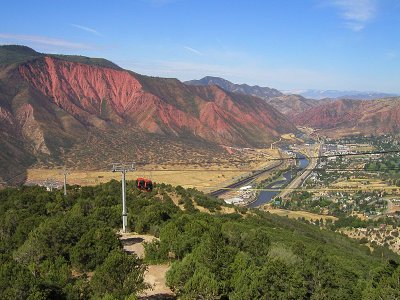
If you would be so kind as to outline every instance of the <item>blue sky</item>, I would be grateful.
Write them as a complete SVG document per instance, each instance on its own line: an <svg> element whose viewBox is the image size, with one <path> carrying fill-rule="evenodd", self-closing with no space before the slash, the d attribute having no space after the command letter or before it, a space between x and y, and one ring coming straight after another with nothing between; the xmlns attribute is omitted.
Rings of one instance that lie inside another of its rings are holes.
<svg viewBox="0 0 400 300"><path fill-rule="evenodd" d="M0 21L0 44L24 44L42 52L84 55L107 58L123 67L145 75L177 78L181 80L198 79L207 75L223 77L237 83L255 84L277 88L283 90L310 88L320 89L365 90L400 93L400 0L203 0L130 0L96 1L53 0L49 1L1 1L2 11Z"/></svg>

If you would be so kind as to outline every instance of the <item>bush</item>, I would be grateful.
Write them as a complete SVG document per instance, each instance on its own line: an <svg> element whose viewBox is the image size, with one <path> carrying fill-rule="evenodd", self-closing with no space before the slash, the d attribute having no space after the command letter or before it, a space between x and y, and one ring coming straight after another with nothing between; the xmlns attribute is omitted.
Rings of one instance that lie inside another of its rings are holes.
<svg viewBox="0 0 400 300"><path fill-rule="evenodd" d="M92 229L85 233L79 241L71 250L71 262L73 266L82 271L93 271L98 265L102 264L112 250L119 249L121 248L121 244L116 235L114 231L110 228L104 228Z"/></svg>
<svg viewBox="0 0 400 300"><path fill-rule="evenodd" d="M146 269L146 266L142 264L136 255L128 254L119 250L113 250L108 256L102 265L96 268L94 275L90 283L91 294L95 297L103 297L110 293L117 298L122 299L139 293L150 286L144 282L144 273Z"/></svg>
<svg viewBox="0 0 400 300"><path fill-rule="evenodd" d="M166 262L168 259L168 249L158 240L154 240L150 243L146 242L144 243L145 255L145 261L149 263L157 264Z"/></svg>

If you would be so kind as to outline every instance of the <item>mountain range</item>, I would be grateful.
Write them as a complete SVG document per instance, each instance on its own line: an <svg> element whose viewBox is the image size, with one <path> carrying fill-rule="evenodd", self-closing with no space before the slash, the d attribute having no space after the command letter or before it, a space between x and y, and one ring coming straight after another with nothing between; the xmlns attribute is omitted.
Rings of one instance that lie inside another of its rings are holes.
<svg viewBox="0 0 400 300"><path fill-rule="evenodd" d="M343 99L334 101L317 106L301 113L294 117L294 122L298 125L311 127L315 129L320 129L320 133L334 138L351 135L371 135L394 134L398 134L400 130L400 97L393 97L384 99L372 100L355 100Z"/></svg>
<svg viewBox="0 0 400 300"><path fill-rule="evenodd" d="M252 86L245 84L235 84L225 79L218 77L207 76L199 80L186 81L185 84L190 85L202 86L213 85L219 86L225 90L230 92L243 94L255 96L261 98L265 100L271 98L279 96L283 96L283 93L282 93L276 89L270 88L268 87Z"/></svg>
<svg viewBox="0 0 400 300"><path fill-rule="evenodd" d="M294 90L282 91L283 94L297 94L302 96L308 98L319 100L328 98L333 99L343 99L364 100L370 100L391 97L395 97L400 95L387 93L368 91L369 92L357 91L351 91L329 90L305 89L303 90Z"/></svg>
<svg viewBox="0 0 400 300"><path fill-rule="evenodd" d="M215 77L206 77L195 82L195 84L214 85L248 95L256 94L261 89L266 96L262 97L266 102L288 117L298 126L305 126L319 129L319 133L327 135L334 138L348 135L393 134L397 134L400 126L400 97L389 97L372 100L342 99L323 98L319 100L307 98L297 94L278 94L274 92L275 96L268 94L271 91L278 91L267 87L250 86L241 84L235 84L221 78ZM370 97L386 96L390 94L369 93ZM339 91L326 91L328 96L338 95ZM192 84L194 81L190 81L186 84ZM316 90L312 90L315 94L309 94L315 96ZM341 92L344 94L348 92Z"/></svg>
<svg viewBox="0 0 400 300"><path fill-rule="evenodd" d="M290 117L292 117L297 114L320 104L318 101L311 99L307 99L303 96L294 94L286 95L276 89L270 88L268 87L252 86L245 84L236 84L222 78L208 76L198 80L187 81L184 83L188 85L205 86L218 86L228 91L241 94L255 96L265 100L269 104L281 112Z"/></svg>
<svg viewBox="0 0 400 300"><path fill-rule="evenodd" d="M82 167L82 161L88 160L93 163L115 159L113 152L124 153L130 152L130 159L139 159L145 157L159 157L166 153L157 153L161 148L175 141L178 149L170 152L178 153L189 144L197 143L194 150L217 147L221 145L238 146L267 146L282 134L297 131L296 127L286 117L264 101L257 97L227 91L217 86L189 86L176 79L170 79L144 76L121 68L107 60L90 58L79 56L66 56L42 54L23 46L0 46L0 124L1 128L0 159L3 180L34 163L46 163L50 161L59 164L71 159L70 152L75 151L73 156ZM118 137L123 134L122 141L133 140L123 149ZM105 136L111 138L109 143L104 141ZM103 157L96 157L102 150ZM84 157L78 154L86 152Z"/></svg>
<svg viewBox="0 0 400 300"><path fill-rule="evenodd" d="M219 77L209 77L184 83L176 79L144 76L122 68L106 59L64 55L42 54L24 46L0 46L0 181L21 181L18 176L31 166L48 167L67 165L77 168L105 168L107 164L116 161L138 160L149 163L165 163L182 160L195 161L221 158L224 154L223 146L256 147L267 147L286 133L297 133L297 126L306 126L318 129L320 133L333 137L358 134L398 134L400 125L400 97L392 97L376 100L324 99L320 100L310 99L294 94L286 95L273 88L235 84Z"/></svg>

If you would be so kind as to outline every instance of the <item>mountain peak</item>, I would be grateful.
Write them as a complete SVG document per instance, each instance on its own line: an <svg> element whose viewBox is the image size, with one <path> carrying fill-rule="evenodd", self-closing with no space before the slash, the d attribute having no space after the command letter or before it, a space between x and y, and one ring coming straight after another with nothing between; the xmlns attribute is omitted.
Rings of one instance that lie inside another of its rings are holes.
<svg viewBox="0 0 400 300"><path fill-rule="evenodd" d="M21 45L17 45L12 44L8 45L0 45L0 51L3 50L9 51L10 52L14 52L22 54L31 55L37 55L41 54L37 52L33 49L27 46Z"/></svg>
<svg viewBox="0 0 400 300"><path fill-rule="evenodd" d="M49 54L40 53L29 47L21 45L0 45L0 65L8 65L15 64L24 63L33 59L47 56L51 57L65 61L79 63L83 64L109 68L122 70L119 66L108 60L101 58L92 58L84 56L76 55Z"/></svg>
<svg viewBox="0 0 400 300"><path fill-rule="evenodd" d="M225 79L220 77L210 76L206 76L201 79L198 81L208 84L217 83L221 82L229 84L233 84L233 83Z"/></svg>
<svg viewBox="0 0 400 300"><path fill-rule="evenodd" d="M74 63L78 63L83 64L95 66L109 68L114 69L121 70L123 69L114 63L106 59L102 58L94 58L78 55L68 55L54 54L50 54L46 56L48 56L65 61Z"/></svg>
<svg viewBox="0 0 400 300"><path fill-rule="evenodd" d="M254 96L261 98L265 100L273 97L282 96L283 94L277 90L272 88L266 87L261 87L257 85L252 86L245 84L236 84L229 81L220 77L206 76L199 80L186 81L185 84L190 85L203 86L212 85L216 85L229 92L237 93Z"/></svg>
<svg viewBox="0 0 400 300"><path fill-rule="evenodd" d="M21 63L37 57L43 56L44 55L26 46L18 45L1 45L0 48L0 65L6 65L16 63Z"/></svg>

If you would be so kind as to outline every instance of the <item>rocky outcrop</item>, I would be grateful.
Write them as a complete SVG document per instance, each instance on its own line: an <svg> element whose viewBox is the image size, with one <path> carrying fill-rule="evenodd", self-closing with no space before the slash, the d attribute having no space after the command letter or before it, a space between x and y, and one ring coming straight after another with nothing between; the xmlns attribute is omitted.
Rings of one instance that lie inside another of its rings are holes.
<svg viewBox="0 0 400 300"><path fill-rule="evenodd" d="M30 104L25 104L17 109L16 113L15 118L19 124L23 138L25 138L33 148L33 154L45 154L49 155L50 152L45 142L44 136L44 132L41 128L40 124L35 120L33 113L33 106Z"/></svg>

